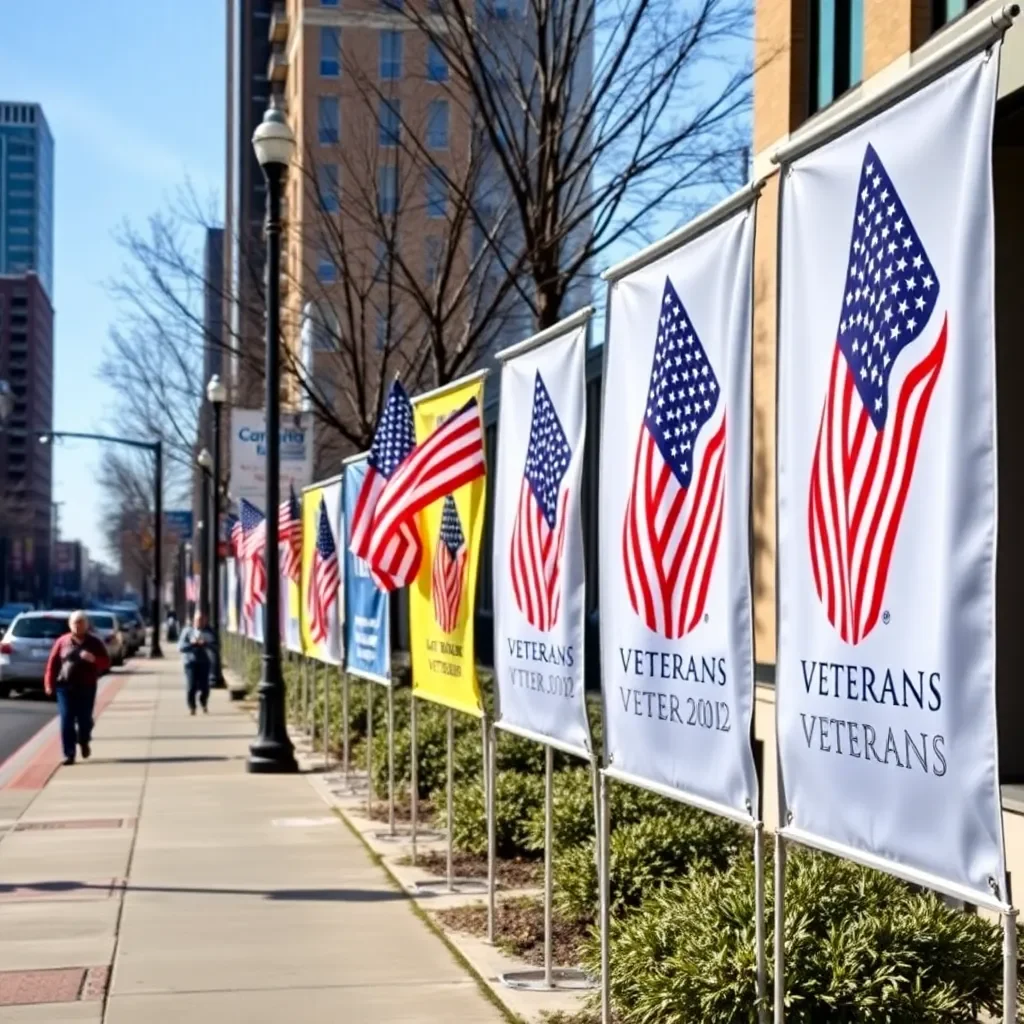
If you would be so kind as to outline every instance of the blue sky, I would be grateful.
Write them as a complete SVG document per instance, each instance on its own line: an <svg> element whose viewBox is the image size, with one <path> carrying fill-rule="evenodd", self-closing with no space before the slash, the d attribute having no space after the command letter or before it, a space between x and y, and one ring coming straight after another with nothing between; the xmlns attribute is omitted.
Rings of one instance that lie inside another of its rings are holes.
<svg viewBox="0 0 1024 1024"><path fill-rule="evenodd" d="M190 178L200 196L222 195L224 156L224 4L215 0L177 0L172 4L111 0L87 4L58 0L4 3L0 33L0 99L41 102L55 140L55 429L94 431L117 427L108 412L114 396L97 378L109 327L117 315L106 284L118 274L124 260L113 236L125 218L140 226L172 198L177 187ZM62 501L62 536L84 540L94 557L104 555L100 529L100 494L94 478L100 455L97 444L66 442L56 450L53 500Z"/></svg>

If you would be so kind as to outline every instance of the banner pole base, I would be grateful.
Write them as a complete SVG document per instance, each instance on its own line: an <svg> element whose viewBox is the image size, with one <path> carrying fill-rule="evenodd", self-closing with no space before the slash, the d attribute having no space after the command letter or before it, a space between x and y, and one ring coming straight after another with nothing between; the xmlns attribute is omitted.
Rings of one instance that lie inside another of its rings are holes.
<svg viewBox="0 0 1024 1024"><path fill-rule="evenodd" d="M388 773L388 809L389 831L392 836L396 836L395 781L394 748L394 693L393 686L389 684L387 694L387 741Z"/></svg>
<svg viewBox="0 0 1024 1024"><path fill-rule="evenodd" d="M453 711L450 707L447 711L447 779L446 796L447 818L447 877L448 891L454 894L454 868L453 861L454 853L453 846L454 762L454 718Z"/></svg>
<svg viewBox="0 0 1024 1024"><path fill-rule="evenodd" d="M1018 908L1012 908L1003 915L1004 996L1003 1003L1003 1024L1016 1024L1017 1016L1017 986L1018 982L1017 961L1018 951L1017 932Z"/></svg>
<svg viewBox="0 0 1024 1024"><path fill-rule="evenodd" d="M757 983L758 1017L759 1024L769 1024L768 1007L765 920L765 878L764 849L764 823L758 820L754 826L755 907L755 931Z"/></svg>
<svg viewBox="0 0 1024 1024"><path fill-rule="evenodd" d="M411 862L414 867L417 863L418 798L418 750L416 700L414 693L410 689L410 808L411 844Z"/></svg>
<svg viewBox="0 0 1024 1024"><path fill-rule="evenodd" d="M600 812L597 824L596 844L599 858L598 877L600 890L599 899L601 974L601 1024L611 1024L610 946L610 821L607 777L602 773L600 777Z"/></svg>
<svg viewBox="0 0 1024 1024"><path fill-rule="evenodd" d="M785 897L786 851L785 838L776 830L774 844L774 968L774 1024L784 1024L785 1018Z"/></svg>

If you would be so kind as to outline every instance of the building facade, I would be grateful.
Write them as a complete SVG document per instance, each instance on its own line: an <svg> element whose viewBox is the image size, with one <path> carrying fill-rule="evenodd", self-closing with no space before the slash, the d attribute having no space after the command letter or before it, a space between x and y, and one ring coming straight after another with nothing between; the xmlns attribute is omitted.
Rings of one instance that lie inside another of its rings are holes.
<svg viewBox="0 0 1024 1024"><path fill-rule="evenodd" d="M40 443L39 435L53 429L53 308L40 276L32 272L0 276L0 378L9 381L14 399L13 411L0 435L0 558L0 593L8 600L41 601L49 589L52 505L52 446Z"/></svg>
<svg viewBox="0 0 1024 1024"><path fill-rule="evenodd" d="M269 31L274 0L226 0L226 140L225 217L223 252L223 320L225 335L231 345L230 374L224 378L232 389L235 403L247 407L262 405L262 376L258 369L262 364L264 247L262 230L265 207L265 182L252 146L252 137L270 101L268 63L271 47Z"/></svg>
<svg viewBox="0 0 1024 1024"><path fill-rule="evenodd" d="M41 107L35 104L0 101L0 274L19 274L35 270L47 295L53 298L53 236L54 142Z"/></svg>

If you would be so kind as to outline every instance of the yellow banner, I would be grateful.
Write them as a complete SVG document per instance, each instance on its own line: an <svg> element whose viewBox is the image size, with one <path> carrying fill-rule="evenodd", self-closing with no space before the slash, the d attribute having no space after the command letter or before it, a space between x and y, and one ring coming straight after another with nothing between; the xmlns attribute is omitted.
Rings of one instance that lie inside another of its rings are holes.
<svg viewBox="0 0 1024 1024"><path fill-rule="evenodd" d="M342 655L341 626L343 619L343 597L344 579L340 569L343 553L343 533L341 529L341 490L340 481L305 489L301 495L302 541L301 582L294 597L300 609L299 619L302 648L305 654L330 664L340 664ZM339 559L339 588L328 616L328 635L318 643L311 635L311 616L309 612L309 591L315 550L319 533L321 501L325 504L332 543Z"/></svg>
<svg viewBox="0 0 1024 1024"><path fill-rule="evenodd" d="M474 631L476 589L485 507L486 480L483 476L422 511L419 526L425 549L420 571L409 592L413 694L478 717L482 715L481 695L475 668ZM478 378L461 386L414 404L416 443L422 442L443 421L475 397L483 408L483 380Z"/></svg>

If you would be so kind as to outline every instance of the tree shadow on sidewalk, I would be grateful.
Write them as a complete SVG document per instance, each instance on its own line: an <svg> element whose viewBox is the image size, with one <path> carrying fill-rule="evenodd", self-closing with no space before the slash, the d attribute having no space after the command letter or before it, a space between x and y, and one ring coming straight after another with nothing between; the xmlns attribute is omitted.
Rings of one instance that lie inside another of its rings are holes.
<svg viewBox="0 0 1024 1024"><path fill-rule="evenodd" d="M67 880L17 883L0 883L0 901L5 894L17 892L32 892L54 896L63 893L79 893L91 891L110 893L118 891L124 892L209 895L216 896L257 896L273 901L298 902L338 902L367 903L400 901L409 898L403 893L392 890L329 889L263 889L173 886L154 886L126 884L120 882L101 884Z"/></svg>

